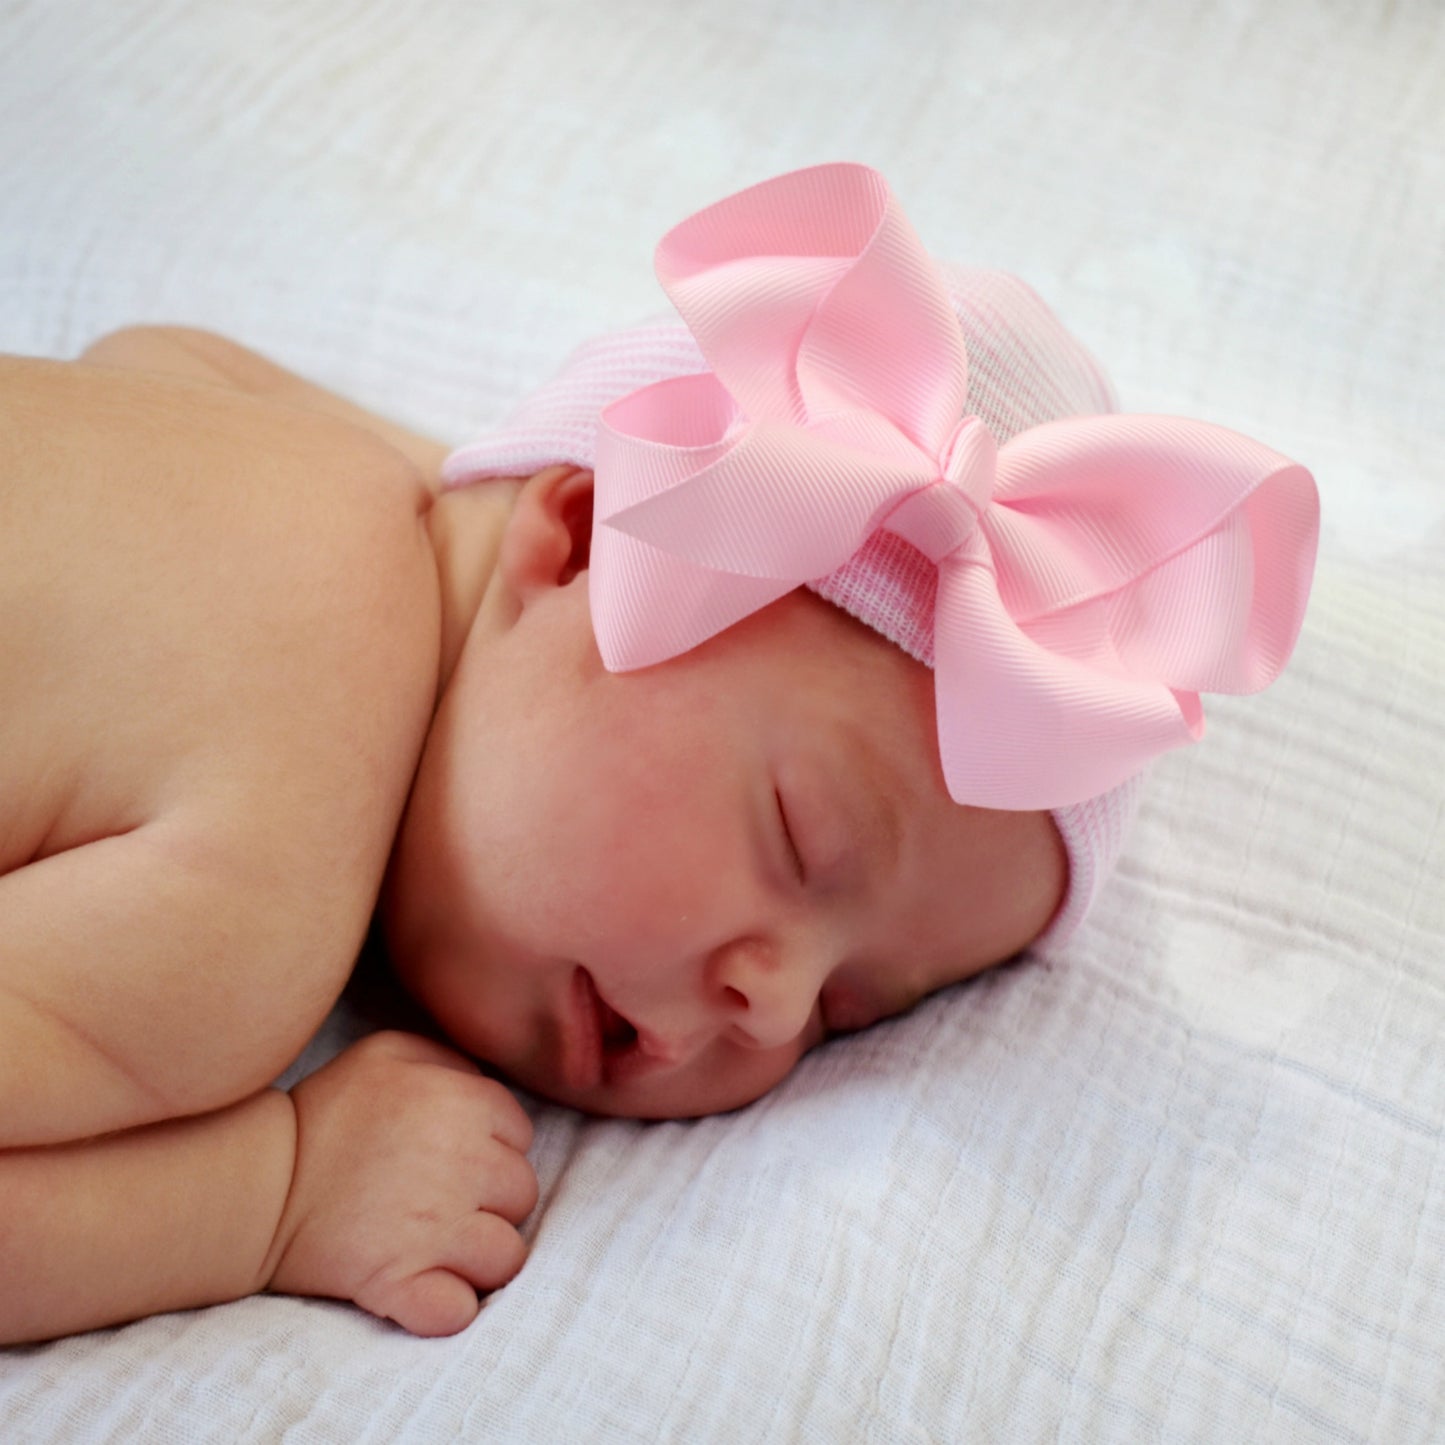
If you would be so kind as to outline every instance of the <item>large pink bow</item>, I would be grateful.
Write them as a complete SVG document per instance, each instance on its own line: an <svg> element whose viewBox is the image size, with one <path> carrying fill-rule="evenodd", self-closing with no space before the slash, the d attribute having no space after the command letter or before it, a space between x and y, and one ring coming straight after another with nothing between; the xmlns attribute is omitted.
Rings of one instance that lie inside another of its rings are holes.
<svg viewBox="0 0 1445 1445"><path fill-rule="evenodd" d="M658 246L657 273L713 370L644 387L605 409L598 439L590 605L601 654L613 671L641 667L682 653L783 595L842 566L881 528L903 537L938 564L934 653L939 746L949 793L959 802L1008 809L1056 808L1097 795L1203 731L1199 691L1250 692L1268 685L1287 661L1301 624L1315 557L1319 504L1309 472L1266 447L1220 427L1177 418L1110 414L1047 422L998 447L980 419L963 414L969 381L964 339L941 276L878 173L859 165L828 165L787 175L727 198L677 226Z"/></svg>

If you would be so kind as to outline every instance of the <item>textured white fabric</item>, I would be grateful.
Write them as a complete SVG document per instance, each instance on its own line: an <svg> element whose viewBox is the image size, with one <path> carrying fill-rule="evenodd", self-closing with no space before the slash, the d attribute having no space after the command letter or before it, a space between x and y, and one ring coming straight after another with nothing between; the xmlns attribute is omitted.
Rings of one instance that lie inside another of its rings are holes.
<svg viewBox="0 0 1445 1445"><path fill-rule="evenodd" d="M809 1060L777 1094L739 1115L684 1126L599 1123L538 1106L539 1204L527 1268L457 1340L416 1342L341 1305L263 1298L0 1355L0 1441L295 1441L1431 1441L1445 1436L1445 491L1440 337L1445 336L1445 20L1435 0L1228 0L1193 7L1136 0L1023 0L998 8L900 0L886 5L416 0L414 4L0 0L0 348L63 356L121 322L165 319L215 327L451 443L497 420L578 342L658 307L646 263L656 236L679 216L756 178L823 159L856 158L881 168L937 251L1025 274L1108 367L1127 408L1198 415L1264 438L1312 467L1323 493L1326 544L1297 660L1263 699L1214 702L1208 743L1157 764L1120 865L1084 927L1049 963L1011 969ZM313 1061L361 1026L354 1010L337 1014Z"/></svg>

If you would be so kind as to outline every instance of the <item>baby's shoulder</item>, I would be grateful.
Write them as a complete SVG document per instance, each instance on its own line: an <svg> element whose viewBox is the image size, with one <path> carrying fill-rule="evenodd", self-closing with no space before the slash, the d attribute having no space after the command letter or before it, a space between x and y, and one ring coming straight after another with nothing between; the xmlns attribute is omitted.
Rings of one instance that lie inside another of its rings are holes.
<svg viewBox="0 0 1445 1445"><path fill-rule="evenodd" d="M3 359L0 363L0 803L0 872L33 855L139 825L163 810L200 810L236 855L265 849L276 886L296 886L329 867L338 889L358 899L378 882L434 701L440 621L435 563L423 522L432 497L417 469L389 444L344 420L200 383L102 368Z"/></svg>
<svg viewBox="0 0 1445 1445"><path fill-rule="evenodd" d="M203 564L209 557L247 551L258 582L279 570L319 575L340 560L385 562L398 555L412 568L425 553L423 520L433 501L432 488L411 460L375 433L342 417L190 378L79 364L0 356L0 496L6 503L8 562L43 540L69 539L63 555L48 554L47 564L64 563L77 582L89 571L90 549L142 548L137 560L191 575L213 591L226 577Z"/></svg>

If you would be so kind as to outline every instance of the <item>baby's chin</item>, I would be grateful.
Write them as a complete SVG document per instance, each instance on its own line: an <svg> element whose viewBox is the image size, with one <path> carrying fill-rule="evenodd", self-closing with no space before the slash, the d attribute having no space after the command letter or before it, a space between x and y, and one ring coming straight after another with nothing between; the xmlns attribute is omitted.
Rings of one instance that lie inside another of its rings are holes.
<svg viewBox="0 0 1445 1445"><path fill-rule="evenodd" d="M795 1051L747 1051L723 1046L684 1066L650 1070L632 1063L623 1054L594 1087L574 1088L563 1079L536 1069L498 1067L512 1082L547 1101L601 1117L654 1121L691 1119L732 1112L758 1101L786 1079L806 1050L801 1044ZM715 1052L729 1054L726 1060L710 1057Z"/></svg>
<svg viewBox="0 0 1445 1445"><path fill-rule="evenodd" d="M553 1089L520 1085L547 1102L601 1118L632 1119L648 1122L682 1121L735 1112L766 1096L781 1080L765 1086L746 1090L724 1087L701 1087L658 1093L648 1090L605 1089L582 1094L562 1088Z"/></svg>

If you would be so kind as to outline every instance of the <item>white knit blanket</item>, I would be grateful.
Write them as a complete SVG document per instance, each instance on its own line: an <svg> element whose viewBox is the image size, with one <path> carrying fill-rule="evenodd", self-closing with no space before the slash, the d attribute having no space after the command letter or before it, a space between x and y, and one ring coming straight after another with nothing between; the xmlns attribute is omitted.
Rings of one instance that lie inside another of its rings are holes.
<svg viewBox="0 0 1445 1445"><path fill-rule="evenodd" d="M881 168L932 251L1023 273L1109 366L1128 410L1191 413L1253 434L1313 467L1323 495L1325 536L1315 598L1294 665L1263 699L1212 705L1207 743L1159 764L1119 872L1089 924L1056 956L1001 972L808 1060L778 1093L738 1115L689 1124L600 1123L539 1104L531 1261L461 1337L424 1343L339 1304L261 1297L0 1355L0 1441L245 1441L1422 1441L1445 1438L1445 62L1445 13L1434 0L1013 1L996 7L935 0L590 0L0 0L0 349L69 356L102 330L137 319L208 325L449 442L496 420L580 339L661 307L648 258L665 227L730 190L799 164L854 158ZM363 1025L339 1010L312 1062Z"/></svg>

